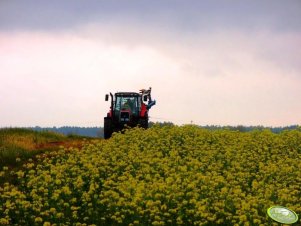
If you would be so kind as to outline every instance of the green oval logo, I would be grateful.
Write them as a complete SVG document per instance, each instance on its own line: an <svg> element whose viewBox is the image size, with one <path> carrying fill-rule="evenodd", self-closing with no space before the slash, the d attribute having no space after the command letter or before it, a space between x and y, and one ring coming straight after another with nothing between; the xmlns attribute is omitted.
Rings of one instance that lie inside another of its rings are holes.
<svg viewBox="0 0 301 226"><path fill-rule="evenodd" d="M284 224L292 224L297 222L298 220L298 215L293 211L285 207L279 206L271 206L267 211L269 217L278 222Z"/></svg>

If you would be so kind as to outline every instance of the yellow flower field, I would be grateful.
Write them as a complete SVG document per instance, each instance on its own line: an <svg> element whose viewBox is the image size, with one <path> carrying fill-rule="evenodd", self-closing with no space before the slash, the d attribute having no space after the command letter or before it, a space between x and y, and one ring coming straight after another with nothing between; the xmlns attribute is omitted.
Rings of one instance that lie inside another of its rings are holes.
<svg viewBox="0 0 301 226"><path fill-rule="evenodd" d="M81 150L74 148L62 149L46 156L40 155L37 161L28 161L22 169L12 173L6 168L1 169L0 176L8 174L15 178L14 183L6 183L0 186L0 225L197 225L278 225L267 218L266 210L272 205L280 205L289 207L297 213L301 214L301 132L296 130L274 134L269 131L242 132L226 130L211 131L190 126L155 126L147 130L137 128L129 130L122 134L116 134L110 139L87 143Z"/></svg>

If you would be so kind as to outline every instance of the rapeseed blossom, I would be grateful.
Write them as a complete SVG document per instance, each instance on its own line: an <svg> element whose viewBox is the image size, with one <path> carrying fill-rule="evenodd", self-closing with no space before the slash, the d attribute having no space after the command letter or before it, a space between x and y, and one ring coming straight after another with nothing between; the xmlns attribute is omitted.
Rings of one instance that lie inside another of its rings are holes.
<svg viewBox="0 0 301 226"><path fill-rule="evenodd" d="M30 160L25 166L12 174L18 183L5 183L0 185L0 225L121 225L248 225L252 226L267 225L266 209L272 205L281 205L289 207L297 213L301 213L301 131L287 131L280 134L274 134L268 131L241 132L225 130L209 131L193 126L171 126L161 127L155 126L147 130L136 128L115 134L111 139L88 143L80 150L73 148L62 148L46 157L38 157L36 161ZM1 177L10 173L7 167L2 169Z"/></svg>

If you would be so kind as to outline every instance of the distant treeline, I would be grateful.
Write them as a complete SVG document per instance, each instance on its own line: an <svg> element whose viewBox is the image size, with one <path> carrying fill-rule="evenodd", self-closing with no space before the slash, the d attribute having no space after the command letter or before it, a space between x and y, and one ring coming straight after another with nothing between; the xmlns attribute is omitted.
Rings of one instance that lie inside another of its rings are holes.
<svg viewBox="0 0 301 226"><path fill-rule="evenodd" d="M255 130L269 130L273 132L274 133L279 133L286 130L290 130L301 129L301 127L298 125L294 125L282 127L273 127L255 126L245 126L241 125L235 126L221 126L211 125L207 125L205 126L201 126L199 127L211 130L225 129L232 130L236 131L247 132Z"/></svg>
<svg viewBox="0 0 301 226"><path fill-rule="evenodd" d="M37 131L52 131L58 133L60 133L66 135L75 135L91 137L97 137L102 138L103 136L103 127L76 127L72 126L54 127L39 127L37 126L28 128ZM247 132L255 130L269 130L273 132L274 133L279 133L285 130L288 130L301 129L301 127L297 125L294 125L282 127L275 127L253 126L245 126L241 125L235 126L223 126L211 125L208 125L204 126L200 126L198 127L203 128L211 130L215 130L226 129L236 131ZM150 127L151 127L155 124L161 126L172 126L175 125L171 122L159 122L155 123L150 121L149 126Z"/></svg>

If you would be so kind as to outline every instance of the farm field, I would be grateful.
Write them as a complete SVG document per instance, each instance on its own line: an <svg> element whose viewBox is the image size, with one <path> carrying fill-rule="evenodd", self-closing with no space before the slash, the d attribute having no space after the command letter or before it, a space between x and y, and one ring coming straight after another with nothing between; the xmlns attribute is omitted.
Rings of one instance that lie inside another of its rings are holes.
<svg viewBox="0 0 301 226"><path fill-rule="evenodd" d="M0 169L4 166L15 167L21 164L28 159L33 157L38 154L47 152L58 149L60 145L66 147L71 146L80 146L86 138L74 135L66 136L58 133L47 131L43 131L39 132L28 129L18 128L2 128L0 131Z"/></svg>
<svg viewBox="0 0 301 226"><path fill-rule="evenodd" d="M35 160L29 159L23 163L22 167L12 170L4 165L0 172L0 177L14 179L0 184L0 225L198 225L279 225L268 218L266 211L271 205L282 205L290 208L301 215L301 130L285 131L277 135L267 130L262 131L242 132L226 130L209 131L192 125L182 126L155 126L147 130L136 128L127 131L123 134L114 134L111 139L86 141L82 146L62 146L57 150L35 156Z"/></svg>

